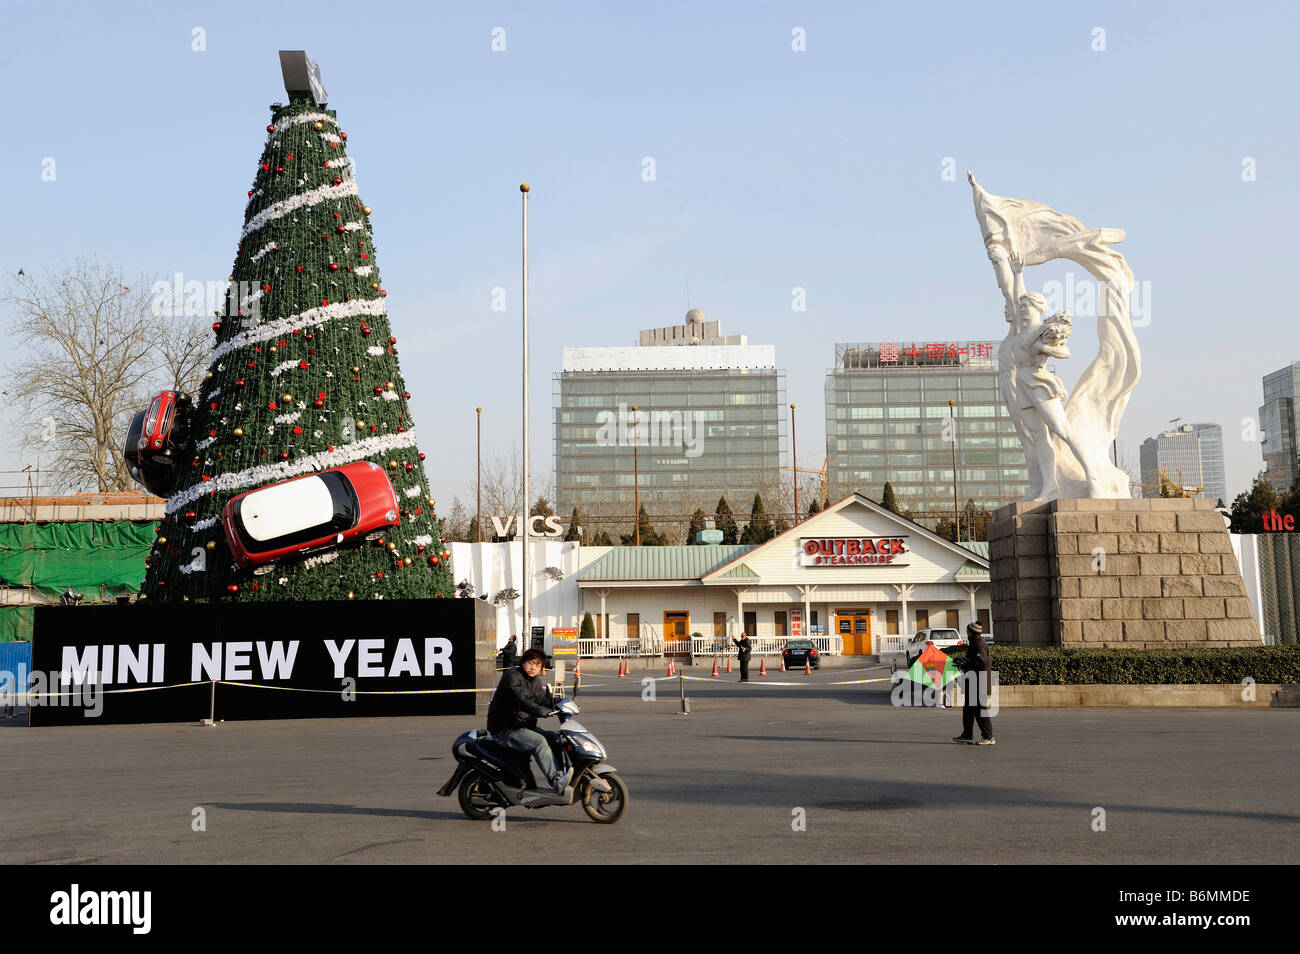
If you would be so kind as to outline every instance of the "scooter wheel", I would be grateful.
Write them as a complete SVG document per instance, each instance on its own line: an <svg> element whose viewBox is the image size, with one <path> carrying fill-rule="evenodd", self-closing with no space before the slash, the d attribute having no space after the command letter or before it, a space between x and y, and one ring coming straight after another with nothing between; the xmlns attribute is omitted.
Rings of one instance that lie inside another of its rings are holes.
<svg viewBox="0 0 1300 954"><path fill-rule="evenodd" d="M494 794L493 790L485 777L476 771L470 771L462 780L458 788L458 801L463 812L469 819L482 821L490 819L492 815L492 807L476 804L472 799L476 797L482 800L493 800Z"/></svg>
<svg viewBox="0 0 1300 954"><path fill-rule="evenodd" d="M610 785L611 791L603 793L597 791L588 784L583 784L582 803L585 812L594 821L605 824L611 824L620 820L626 809L628 798L628 792L626 786L618 775L613 773L599 776Z"/></svg>

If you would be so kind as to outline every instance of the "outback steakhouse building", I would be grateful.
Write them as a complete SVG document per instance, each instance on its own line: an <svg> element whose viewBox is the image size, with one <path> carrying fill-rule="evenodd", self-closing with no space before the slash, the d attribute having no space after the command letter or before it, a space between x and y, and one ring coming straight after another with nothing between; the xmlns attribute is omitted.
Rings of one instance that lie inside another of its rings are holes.
<svg viewBox="0 0 1300 954"><path fill-rule="evenodd" d="M989 627L989 581L986 543L955 544L855 493L759 546L702 545L666 547L616 547L581 570L577 582L583 605L598 621L598 631L608 639L657 635L667 640L686 639L693 635L727 638L742 628L757 640L840 636L844 653L876 653L884 650L882 636L909 635L929 626L963 627L974 619Z"/></svg>

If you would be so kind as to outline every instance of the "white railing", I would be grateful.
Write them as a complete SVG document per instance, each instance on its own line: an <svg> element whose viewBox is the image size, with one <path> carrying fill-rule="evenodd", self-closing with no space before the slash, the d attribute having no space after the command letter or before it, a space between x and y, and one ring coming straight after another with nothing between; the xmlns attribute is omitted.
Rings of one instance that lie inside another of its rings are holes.
<svg viewBox="0 0 1300 954"><path fill-rule="evenodd" d="M737 650L730 638L720 639L713 637L700 637L692 640L692 652L693 656L735 655ZM789 641L789 637L750 638L752 655L779 655ZM829 655L839 655L842 651L842 638L838 636L815 636L802 638L809 640L818 653Z"/></svg>
<svg viewBox="0 0 1300 954"><path fill-rule="evenodd" d="M879 654L888 653L902 653L906 644L912 637L908 635L882 635L873 637L875 651Z"/></svg>

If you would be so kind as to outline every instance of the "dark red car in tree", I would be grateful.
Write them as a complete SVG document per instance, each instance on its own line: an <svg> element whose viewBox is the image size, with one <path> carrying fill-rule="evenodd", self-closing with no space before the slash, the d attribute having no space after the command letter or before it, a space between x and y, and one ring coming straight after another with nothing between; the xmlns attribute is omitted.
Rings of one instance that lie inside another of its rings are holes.
<svg viewBox="0 0 1300 954"><path fill-rule="evenodd" d="M285 480L232 498L223 509L222 524L225 538L236 563L243 568L258 567L314 551L347 544L400 523L400 508L394 488L382 466L365 461Z"/></svg>

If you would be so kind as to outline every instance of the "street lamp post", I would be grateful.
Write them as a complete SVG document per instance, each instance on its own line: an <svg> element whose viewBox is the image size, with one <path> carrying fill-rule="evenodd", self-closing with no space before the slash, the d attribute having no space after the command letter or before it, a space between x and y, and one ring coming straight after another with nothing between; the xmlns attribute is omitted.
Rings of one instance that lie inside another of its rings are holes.
<svg viewBox="0 0 1300 954"><path fill-rule="evenodd" d="M477 406L476 411L476 509L475 513L476 531L476 542L481 543L481 420L482 408Z"/></svg>
<svg viewBox="0 0 1300 954"><path fill-rule="evenodd" d="M797 445L795 423L795 403L790 403L790 415L792 447L791 458L792 477L794 500L794 514L793 525L797 525L800 521L800 515L798 491L797 450Z"/></svg>
<svg viewBox="0 0 1300 954"><path fill-rule="evenodd" d="M522 199L522 401L523 497L518 529L522 553L521 569L522 581L522 642L526 640L526 648L531 648L531 617L530 613L531 577L529 562L528 519L530 486L529 477L529 350L528 327L528 201L530 188L527 182L519 186Z"/></svg>
<svg viewBox="0 0 1300 954"><path fill-rule="evenodd" d="M960 512L958 508L958 483L956 450L957 436L954 411L955 401L950 399L948 403L950 410L953 475L954 515L954 530L956 542L960 542Z"/></svg>
<svg viewBox="0 0 1300 954"><path fill-rule="evenodd" d="M633 405L631 409L633 413L632 430L632 436L634 452L634 546L640 547L639 534L639 473L638 450L639 441L636 433L637 415L637 406Z"/></svg>

